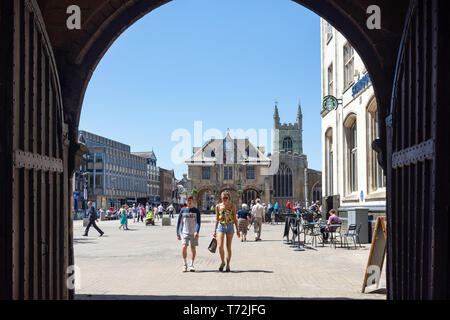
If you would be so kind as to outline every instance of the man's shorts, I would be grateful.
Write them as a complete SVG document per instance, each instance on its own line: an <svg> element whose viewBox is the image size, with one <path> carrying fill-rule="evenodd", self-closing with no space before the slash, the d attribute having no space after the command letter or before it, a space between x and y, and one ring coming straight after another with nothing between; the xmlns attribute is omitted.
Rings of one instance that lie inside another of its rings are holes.
<svg viewBox="0 0 450 320"><path fill-rule="evenodd" d="M235 230L234 227L234 223L219 223L217 228L216 233L220 233L229 235L230 234L234 234Z"/></svg>
<svg viewBox="0 0 450 320"><path fill-rule="evenodd" d="M190 244L192 246L198 246L198 237L196 238L194 238L194 234L181 234L182 241L181 239L181 241L183 245L188 245Z"/></svg>

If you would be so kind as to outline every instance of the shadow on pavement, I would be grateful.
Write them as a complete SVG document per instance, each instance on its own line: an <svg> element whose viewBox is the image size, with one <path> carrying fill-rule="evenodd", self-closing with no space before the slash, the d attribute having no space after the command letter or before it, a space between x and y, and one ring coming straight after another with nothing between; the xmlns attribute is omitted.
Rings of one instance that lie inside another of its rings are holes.
<svg viewBox="0 0 450 320"><path fill-rule="evenodd" d="M99 295L79 294L75 294L75 300L292 300L350 300L355 300L350 298L338 297L312 298L300 297L296 298L280 297L271 297L249 296L191 296L169 295L165 296L151 295Z"/></svg>
<svg viewBox="0 0 450 320"><path fill-rule="evenodd" d="M261 270L232 270L228 273L273 273L273 271ZM216 269L214 270L198 270L194 272L197 273L226 273L228 272L222 271L220 271Z"/></svg>
<svg viewBox="0 0 450 320"><path fill-rule="evenodd" d="M73 241L74 244L86 244L94 242L96 242L97 238L95 238L91 237L91 238L84 237L82 238L74 238ZM105 237L104 235L103 237Z"/></svg>

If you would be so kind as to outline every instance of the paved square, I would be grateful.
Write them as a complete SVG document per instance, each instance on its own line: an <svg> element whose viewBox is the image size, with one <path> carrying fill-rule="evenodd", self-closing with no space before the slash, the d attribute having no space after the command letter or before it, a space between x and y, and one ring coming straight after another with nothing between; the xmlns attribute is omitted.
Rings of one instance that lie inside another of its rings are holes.
<svg viewBox="0 0 450 320"><path fill-rule="evenodd" d="M253 229L248 232L247 242L242 242L235 236L232 246L231 273L219 273L220 258L218 252L212 254L207 249L213 233L214 217L209 215L203 215L195 264L196 272L182 273L181 243L175 238L176 219L172 219L172 226L162 226L160 221L154 226L145 226L143 222L135 223L129 220L129 231L119 230L119 221L101 221L97 224L106 234L101 238L95 229L91 228L88 237L83 237L84 228L81 221L74 221L74 239L75 263L80 269L81 288L76 291L76 299L209 299L282 298L368 299L387 299L383 294L361 294L361 288L370 247L370 243L357 250L350 250L343 248L317 247L298 252L282 242L283 225L263 225L261 240L255 243ZM385 286L385 275L383 271L381 285ZM191 254L188 250L188 262Z"/></svg>

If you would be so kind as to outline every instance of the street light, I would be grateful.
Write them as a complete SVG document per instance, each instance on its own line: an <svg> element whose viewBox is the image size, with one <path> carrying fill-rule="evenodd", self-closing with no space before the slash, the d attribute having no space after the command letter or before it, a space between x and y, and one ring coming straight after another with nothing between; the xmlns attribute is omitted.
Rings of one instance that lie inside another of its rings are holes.
<svg viewBox="0 0 450 320"><path fill-rule="evenodd" d="M111 206L114 207L114 205L112 199L112 193L114 193L115 189L115 187L116 177L111 177L111 186L110 191L111 189L110 194Z"/></svg>

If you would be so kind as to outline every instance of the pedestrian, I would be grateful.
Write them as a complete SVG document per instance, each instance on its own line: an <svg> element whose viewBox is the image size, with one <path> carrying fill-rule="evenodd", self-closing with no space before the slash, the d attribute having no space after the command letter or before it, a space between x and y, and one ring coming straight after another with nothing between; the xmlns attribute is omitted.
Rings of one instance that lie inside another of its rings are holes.
<svg viewBox="0 0 450 320"><path fill-rule="evenodd" d="M163 218L163 214L164 208L162 204L161 203L158 207L158 213L161 219Z"/></svg>
<svg viewBox="0 0 450 320"><path fill-rule="evenodd" d="M265 213L264 208L260 203L260 199L256 199L256 203L253 207L251 214L253 219L254 230L255 234L255 241L261 241L261 234L262 224L266 222L265 219Z"/></svg>
<svg viewBox="0 0 450 320"><path fill-rule="evenodd" d="M310 210L314 211L313 212L313 216L315 222L316 221L322 218L322 217L320 209L320 202L317 200L314 204L310 206Z"/></svg>
<svg viewBox="0 0 450 320"><path fill-rule="evenodd" d="M242 209L237 212L238 220L239 231L240 231L242 236L241 238L241 242L247 241L246 240L246 238L251 215L248 210L248 205L244 203L243 205L242 203Z"/></svg>
<svg viewBox="0 0 450 320"><path fill-rule="evenodd" d="M291 203L289 199L286 204L287 213L290 214L291 212Z"/></svg>
<svg viewBox="0 0 450 320"><path fill-rule="evenodd" d="M103 236L104 232L96 225L96 222L98 222L98 216L96 211L93 205L92 206L92 201L88 201L87 206L88 204L89 222L84 232L83 236L88 236L88 233L91 226L93 226L100 234L100 236Z"/></svg>
<svg viewBox="0 0 450 320"><path fill-rule="evenodd" d="M140 220L141 212L140 208L141 210L141 205L139 202L136 208L136 219L138 223Z"/></svg>
<svg viewBox="0 0 450 320"><path fill-rule="evenodd" d="M274 206L275 215L276 214L278 214L279 210L279 205L277 201Z"/></svg>
<svg viewBox="0 0 450 320"><path fill-rule="evenodd" d="M134 203L133 206L131 209L132 217L133 217L133 221L135 224L136 220L136 207Z"/></svg>
<svg viewBox="0 0 450 320"><path fill-rule="evenodd" d="M188 271L187 255L187 248L190 244L191 250L191 264L188 270L195 273L194 261L196 256L196 248L198 245L198 240L201 222L201 216L200 212L194 205L194 199L192 195L187 196L187 207L183 208L180 212L178 217L177 226L177 239L182 241L182 255L184 262L182 271L184 272Z"/></svg>
<svg viewBox="0 0 450 320"><path fill-rule="evenodd" d="M153 207L153 211L157 221L159 221L158 207L156 205Z"/></svg>
<svg viewBox="0 0 450 320"><path fill-rule="evenodd" d="M171 205L168 207L169 214L169 218L173 218L174 217L173 212L174 212L174 208L173 204L169 204Z"/></svg>
<svg viewBox="0 0 450 320"><path fill-rule="evenodd" d="M139 212L141 220L141 222L144 222L145 212L144 206L142 204L140 207L140 212Z"/></svg>
<svg viewBox="0 0 450 320"><path fill-rule="evenodd" d="M276 220L275 216L275 212L272 204L269 201L268 207L268 211L270 214L271 220L271 224L275 224Z"/></svg>
<svg viewBox="0 0 450 320"><path fill-rule="evenodd" d="M221 195L222 203L219 203L216 207L216 219L213 237L217 238L221 263L218 271L223 271L225 266L224 257L224 241L226 236L227 251L226 262L226 272L230 272L231 249L232 241L235 231L234 227L236 227L236 233L239 238L240 234L237 221L236 207L231 203L231 194L227 191L223 191Z"/></svg>
<svg viewBox="0 0 450 320"><path fill-rule="evenodd" d="M250 212L255 204L255 201L253 200L251 200L250 207L249 206L250 210Z"/></svg>
<svg viewBox="0 0 450 320"><path fill-rule="evenodd" d="M119 229L124 229L122 230L128 229L127 224L127 206L128 205L124 204L119 211L120 223Z"/></svg>

